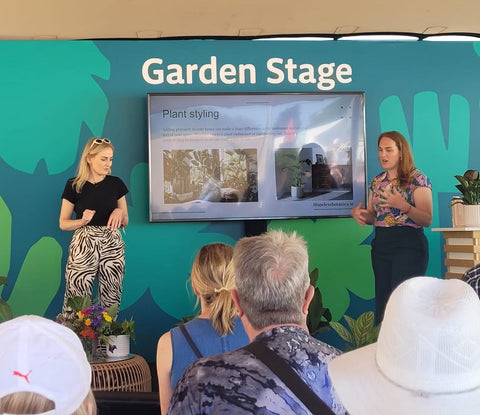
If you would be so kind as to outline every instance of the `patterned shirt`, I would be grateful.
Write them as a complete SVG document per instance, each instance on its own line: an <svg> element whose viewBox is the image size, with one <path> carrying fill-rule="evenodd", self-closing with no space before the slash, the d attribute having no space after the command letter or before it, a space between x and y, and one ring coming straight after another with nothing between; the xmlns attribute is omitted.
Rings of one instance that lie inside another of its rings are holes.
<svg viewBox="0 0 480 415"><path fill-rule="evenodd" d="M466 271L462 277L462 280L472 286L472 287L480 297L480 264L478 264Z"/></svg>
<svg viewBox="0 0 480 415"><path fill-rule="evenodd" d="M289 415L307 415L311 413L273 372L246 350L239 349L234 351L199 359L188 368L178 383L171 400L168 415L247 414L272 415L276 414ZM336 414L343 415L345 411L335 394L327 370L327 363L340 354L340 351L314 338L298 326L280 326L259 334L255 340L263 343L275 352L289 364L321 399L329 405Z"/></svg>
<svg viewBox="0 0 480 415"><path fill-rule="evenodd" d="M414 191L420 187L432 188L431 181L417 169L412 172L413 178L412 182L405 190L400 188L397 178L390 183L387 177L387 172L383 172L373 178L370 187L370 191L372 195L372 205L376 214L376 226L380 227L403 226L410 226L416 228L422 228L418 225L406 215L396 208L381 206L385 199L379 191L390 191L392 186L412 205L415 206Z"/></svg>

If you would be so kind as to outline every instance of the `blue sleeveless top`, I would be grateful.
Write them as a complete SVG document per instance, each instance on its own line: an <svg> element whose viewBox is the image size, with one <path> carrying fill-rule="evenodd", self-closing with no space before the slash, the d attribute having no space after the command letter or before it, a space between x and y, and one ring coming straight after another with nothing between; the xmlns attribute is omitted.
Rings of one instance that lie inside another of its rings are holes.
<svg viewBox="0 0 480 415"><path fill-rule="evenodd" d="M249 340L240 318L236 317L234 321L235 325L234 333L229 333L223 337L213 328L212 323L210 319L196 318L186 323L185 328L202 355L207 356L222 353L240 348L248 344ZM171 385L173 390L178 381L183 374L186 368L192 363L197 360L197 357L178 326L170 330L172 345L173 358L171 372Z"/></svg>

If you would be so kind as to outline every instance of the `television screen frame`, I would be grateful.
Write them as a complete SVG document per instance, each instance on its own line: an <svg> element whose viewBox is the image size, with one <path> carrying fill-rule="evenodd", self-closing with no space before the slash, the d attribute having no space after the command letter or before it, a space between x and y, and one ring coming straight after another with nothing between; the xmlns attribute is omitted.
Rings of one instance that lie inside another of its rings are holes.
<svg viewBox="0 0 480 415"><path fill-rule="evenodd" d="M350 92L196 93L147 93L148 121L149 200L149 222L247 220L301 218L350 217L352 207L366 202L366 158L365 91ZM302 185L298 191L292 187L295 181Z"/></svg>

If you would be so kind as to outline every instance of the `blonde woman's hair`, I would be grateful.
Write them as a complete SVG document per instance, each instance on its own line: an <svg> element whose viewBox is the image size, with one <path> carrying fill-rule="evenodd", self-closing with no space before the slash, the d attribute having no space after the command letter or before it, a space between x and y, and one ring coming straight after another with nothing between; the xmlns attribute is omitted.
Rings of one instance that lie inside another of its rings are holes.
<svg viewBox="0 0 480 415"><path fill-rule="evenodd" d="M400 152L400 158L399 165L397 173L397 177L399 181L401 188L406 189L412 182L413 178L412 173L415 169L414 158L409 143L403 135L397 131L390 131L381 133L377 141L377 145L380 145L380 142L383 137L387 137L393 140Z"/></svg>
<svg viewBox="0 0 480 415"><path fill-rule="evenodd" d="M237 310L229 292L235 288L235 280L233 271L233 267L229 266L233 255L233 248L229 245L221 243L214 243L203 246L198 253L192 266L191 275L191 282L198 296L203 298L206 304L210 309L210 317L213 326L216 331L223 336L234 330L234 319L237 314Z"/></svg>
<svg viewBox="0 0 480 415"><path fill-rule="evenodd" d="M72 185L76 192L80 193L89 176L89 166L87 162L87 157L94 156L102 151L107 148L114 150L114 148L110 141L110 140L99 137L92 137L86 144L83 150L77 169L76 175L73 181ZM108 174L112 174L110 170Z"/></svg>
<svg viewBox="0 0 480 415"><path fill-rule="evenodd" d="M19 414L40 414L55 409L55 405L54 402L40 394L32 392L17 392L5 396L0 399L0 413ZM71 414L65 414L68 415L97 415L97 408L95 398L91 389L83 402L77 410Z"/></svg>

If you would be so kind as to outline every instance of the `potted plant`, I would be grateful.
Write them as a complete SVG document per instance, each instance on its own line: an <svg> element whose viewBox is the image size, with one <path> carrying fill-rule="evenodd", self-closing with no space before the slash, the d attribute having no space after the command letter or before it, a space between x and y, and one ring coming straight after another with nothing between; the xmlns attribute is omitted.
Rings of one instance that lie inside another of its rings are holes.
<svg viewBox="0 0 480 415"><path fill-rule="evenodd" d="M290 153L285 155L290 161L287 167L289 173L291 188L291 194L292 200L298 200L302 198L304 194L303 191L305 172L303 169L304 165L311 165L311 159L299 159L297 155Z"/></svg>
<svg viewBox="0 0 480 415"><path fill-rule="evenodd" d="M0 298L0 319L1 321L5 321L10 319L14 316L13 315L10 305L7 302ZM6 283L7 277L5 276L0 276L0 287L7 284Z"/></svg>
<svg viewBox="0 0 480 415"><path fill-rule="evenodd" d="M467 170L462 176L458 175L455 176L459 183L455 186L461 192L461 197L454 198L450 206L453 207L458 204L461 204L463 209L463 224L467 227L475 227L480 226L480 185L479 170Z"/></svg>
<svg viewBox="0 0 480 415"><path fill-rule="evenodd" d="M135 340L135 324L132 318L129 320L125 320L121 322L117 321L113 321L105 331L105 336L107 337L106 352L107 357L112 358L123 358L129 356L130 352L130 339Z"/></svg>

